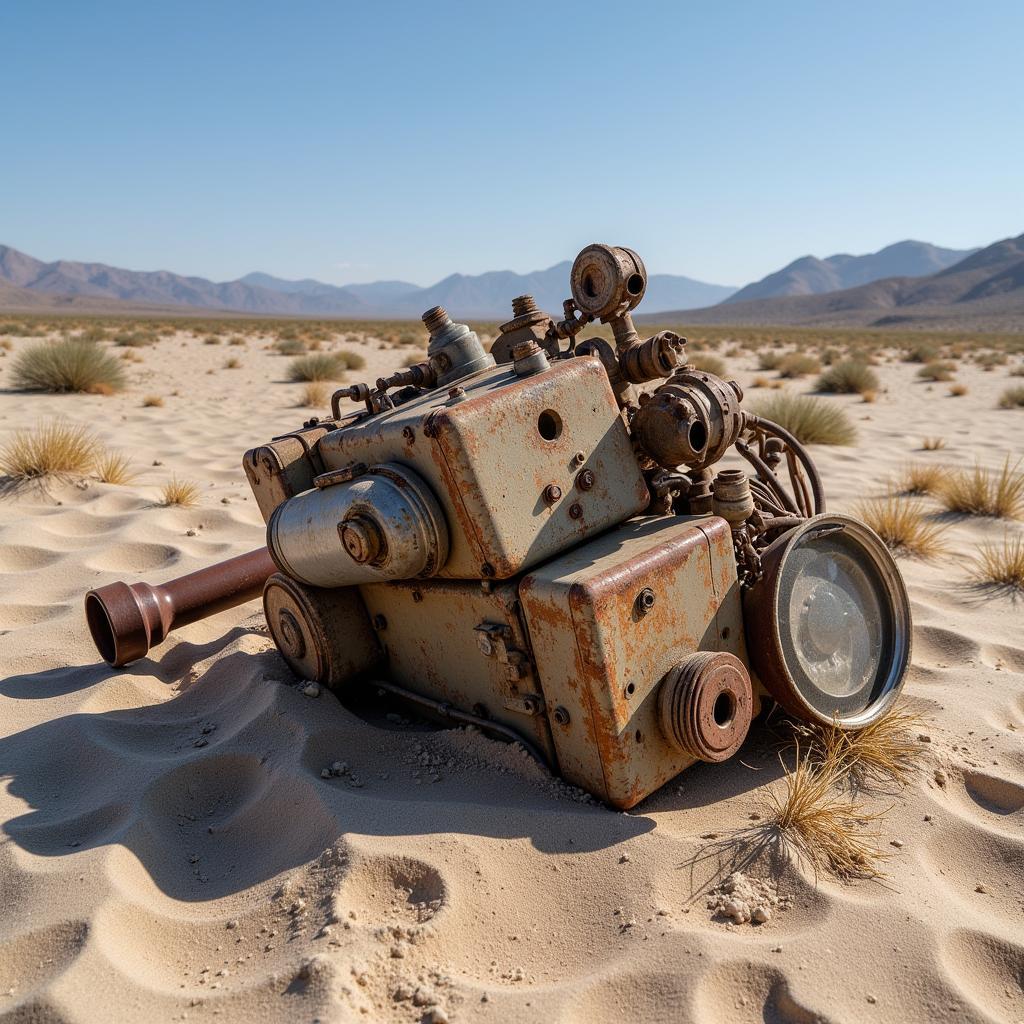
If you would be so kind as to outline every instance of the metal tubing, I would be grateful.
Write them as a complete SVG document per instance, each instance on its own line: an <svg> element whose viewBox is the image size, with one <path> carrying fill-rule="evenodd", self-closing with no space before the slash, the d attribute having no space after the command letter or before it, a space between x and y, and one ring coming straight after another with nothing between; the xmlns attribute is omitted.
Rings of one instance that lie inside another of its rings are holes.
<svg viewBox="0 0 1024 1024"><path fill-rule="evenodd" d="M269 551L264 547L158 585L141 582L130 584L120 581L89 591L85 598L86 619L93 640L103 660L114 667L122 667L145 656L151 648L161 643L173 628L188 624L259 597L266 581L277 570Z"/></svg>

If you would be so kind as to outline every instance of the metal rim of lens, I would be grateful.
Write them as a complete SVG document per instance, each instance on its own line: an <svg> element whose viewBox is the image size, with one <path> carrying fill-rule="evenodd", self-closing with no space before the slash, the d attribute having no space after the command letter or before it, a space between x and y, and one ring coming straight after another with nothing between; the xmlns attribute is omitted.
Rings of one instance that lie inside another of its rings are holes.
<svg viewBox="0 0 1024 1024"><path fill-rule="evenodd" d="M862 728L883 716L900 692L911 655L911 617L909 600L904 582L891 553L875 532L862 522L842 514L822 514L791 530L773 543L763 557L767 576L747 594L745 611L750 620L747 639L752 661L768 692L789 712L801 718L851 729ZM801 542L840 529L871 562L863 568L875 575L880 595L884 597L891 643L875 673L872 699L862 710L842 715L826 713L808 701L794 677L787 662L780 630L779 604L786 560Z"/></svg>

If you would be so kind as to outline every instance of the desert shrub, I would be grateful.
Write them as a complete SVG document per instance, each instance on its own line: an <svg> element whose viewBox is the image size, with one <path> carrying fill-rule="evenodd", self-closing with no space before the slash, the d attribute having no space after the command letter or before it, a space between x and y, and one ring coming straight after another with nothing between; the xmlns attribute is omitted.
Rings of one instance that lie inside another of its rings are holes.
<svg viewBox="0 0 1024 1024"><path fill-rule="evenodd" d="M766 399L755 408L756 414L775 422L794 435L799 442L811 444L846 445L853 444L857 435L845 411L819 399L803 395L781 394Z"/></svg>
<svg viewBox="0 0 1024 1024"><path fill-rule="evenodd" d="M925 380L934 381L947 381L952 379L955 367L950 363L943 361L935 361L924 364L917 372L917 377Z"/></svg>
<svg viewBox="0 0 1024 1024"><path fill-rule="evenodd" d="M727 373L727 365L723 359L711 353L688 353L687 360L700 371L722 377Z"/></svg>
<svg viewBox="0 0 1024 1024"><path fill-rule="evenodd" d="M1000 544L990 542L983 544L976 555L971 571L972 577L981 584L1004 587L1014 591L1024 592L1024 536L1011 537L1008 533Z"/></svg>
<svg viewBox="0 0 1024 1024"><path fill-rule="evenodd" d="M999 408L1007 409L1024 407L1024 386L1017 386L1005 390L1000 397L998 404Z"/></svg>
<svg viewBox="0 0 1024 1024"><path fill-rule="evenodd" d="M91 470L101 450L98 440L86 427L73 425L61 419L41 422L35 428L18 430L0 451L0 472L7 477L22 480L54 475L85 475Z"/></svg>
<svg viewBox="0 0 1024 1024"><path fill-rule="evenodd" d="M130 483L135 477L130 468L130 460L122 454L111 452L104 452L97 457L94 467L94 473L101 482L116 485L124 485Z"/></svg>
<svg viewBox="0 0 1024 1024"><path fill-rule="evenodd" d="M162 407L164 404L164 400L161 396L155 395L148 395L143 398L142 405L143 408L151 408Z"/></svg>
<svg viewBox="0 0 1024 1024"><path fill-rule="evenodd" d="M228 342L229 346L239 347L243 347L247 345L247 342L245 338L241 336L232 336Z"/></svg>
<svg viewBox="0 0 1024 1024"><path fill-rule="evenodd" d="M331 390L324 381L311 381L306 384L300 396L299 406L306 408L318 408L326 406L331 396Z"/></svg>
<svg viewBox="0 0 1024 1024"><path fill-rule="evenodd" d="M908 362L927 363L936 359L938 355L938 351L934 345L924 342L920 342L912 345L907 348L904 355L904 361Z"/></svg>
<svg viewBox="0 0 1024 1024"><path fill-rule="evenodd" d="M778 365L780 376L786 378L795 378L818 372L822 368L818 359L811 355L805 353L793 352L782 358Z"/></svg>
<svg viewBox="0 0 1024 1024"><path fill-rule="evenodd" d="M224 364L224 369L237 369L242 367L241 361L237 358L231 356Z"/></svg>
<svg viewBox="0 0 1024 1024"><path fill-rule="evenodd" d="M945 477L946 471L941 465L935 464L911 463L903 469L902 473L895 485L898 493L913 495L937 494L940 490Z"/></svg>
<svg viewBox="0 0 1024 1024"><path fill-rule="evenodd" d="M413 352L404 357L401 363L402 367L408 368L420 362L425 361L427 357L426 352Z"/></svg>
<svg viewBox="0 0 1024 1024"><path fill-rule="evenodd" d="M192 507L198 503L200 495L200 488L196 483L172 476L171 480L161 488L161 505L168 506Z"/></svg>
<svg viewBox="0 0 1024 1024"><path fill-rule="evenodd" d="M757 376L751 381L750 386L752 389L768 387L771 383L768 378L761 376Z"/></svg>
<svg viewBox="0 0 1024 1024"><path fill-rule="evenodd" d="M306 351L305 343L297 338L293 337L281 338L274 344L274 348L279 354L287 356L296 356L300 355Z"/></svg>
<svg viewBox="0 0 1024 1024"><path fill-rule="evenodd" d="M17 389L59 393L78 392L109 394L124 387L123 372L116 359L94 343L66 337L58 341L34 345L20 354L12 367L12 382Z"/></svg>
<svg viewBox="0 0 1024 1024"><path fill-rule="evenodd" d="M337 354L339 358L343 361L345 368L351 370L358 370L363 369L366 365L366 358L361 354L351 350L340 350Z"/></svg>
<svg viewBox="0 0 1024 1024"><path fill-rule="evenodd" d="M981 352L976 357L976 363L986 371L992 371L998 366L1005 365L1008 360L1008 355L1003 352Z"/></svg>
<svg viewBox="0 0 1024 1024"><path fill-rule="evenodd" d="M785 354L774 350L761 352L758 356L757 363L758 370L767 371L777 370Z"/></svg>
<svg viewBox="0 0 1024 1024"><path fill-rule="evenodd" d="M121 347L128 347L132 348L143 347L152 343L157 339L153 333L136 329L137 330L124 331L118 332L113 339L114 344Z"/></svg>
<svg viewBox="0 0 1024 1024"><path fill-rule="evenodd" d="M222 342L220 338L214 335L210 335L203 339L203 344L209 346L216 346L221 344Z"/></svg>
<svg viewBox="0 0 1024 1024"><path fill-rule="evenodd" d="M944 438L938 437L924 437L921 446L924 451L936 451L945 448L945 442Z"/></svg>
<svg viewBox="0 0 1024 1024"><path fill-rule="evenodd" d="M927 519L922 504L917 501L909 501L891 495L886 497L862 502L856 506L855 515L872 528L893 552L929 559L945 549L941 539L944 529Z"/></svg>
<svg viewBox="0 0 1024 1024"><path fill-rule="evenodd" d="M849 359L836 363L827 369L819 378L815 389L820 392L840 394L863 394L869 391L877 391L880 385L877 375L864 361Z"/></svg>
<svg viewBox="0 0 1024 1024"><path fill-rule="evenodd" d="M94 324L82 330L77 336L79 340L96 343L106 341L108 337L108 333L105 327Z"/></svg>
<svg viewBox="0 0 1024 1024"><path fill-rule="evenodd" d="M966 385L958 383L951 386L948 392L951 397L961 397L967 394L969 389Z"/></svg>
<svg viewBox="0 0 1024 1024"><path fill-rule="evenodd" d="M1024 511L1024 476L1016 470L1019 462L1011 466L1007 457L1001 470L991 471L976 464L973 468L954 470L947 474L939 495L942 502L949 511L964 514L992 516L998 518L1020 518Z"/></svg>
<svg viewBox="0 0 1024 1024"><path fill-rule="evenodd" d="M293 382L320 381L339 381L344 379L346 362L339 353L316 353L294 359L289 365L288 372L289 380Z"/></svg>

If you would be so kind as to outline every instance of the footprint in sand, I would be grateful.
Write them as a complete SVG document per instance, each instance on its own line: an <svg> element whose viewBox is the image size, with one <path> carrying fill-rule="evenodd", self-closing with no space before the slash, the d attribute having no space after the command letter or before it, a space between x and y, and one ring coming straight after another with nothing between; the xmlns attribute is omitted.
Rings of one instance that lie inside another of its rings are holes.
<svg viewBox="0 0 1024 1024"><path fill-rule="evenodd" d="M80 921L65 921L3 940L3 993L0 997L0 1008L5 1020L41 1021L54 1019L38 1005L37 996L56 978L63 974L79 955L88 933L87 923Z"/></svg>
<svg viewBox="0 0 1024 1024"><path fill-rule="evenodd" d="M998 1020L1015 1021L1024 1019L1024 947L990 933L967 929L958 929L945 939L942 948L942 959L949 977L976 1006Z"/></svg>
<svg viewBox="0 0 1024 1024"><path fill-rule="evenodd" d="M0 549L0 573L19 573L39 569L58 561L62 556L61 552L28 545L2 545Z"/></svg>

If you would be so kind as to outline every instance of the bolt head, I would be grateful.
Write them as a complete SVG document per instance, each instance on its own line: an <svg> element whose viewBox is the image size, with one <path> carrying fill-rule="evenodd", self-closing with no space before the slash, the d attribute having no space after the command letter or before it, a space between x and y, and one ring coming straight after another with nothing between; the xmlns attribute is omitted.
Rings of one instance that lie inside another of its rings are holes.
<svg viewBox="0 0 1024 1024"><path fill-rule="evenodd" d="M650 587L646 587L641 590L636 599L635 604L637 611L640 615L646 615L654 606L656 599L654 591Z"/></svg>
<svg viewBox="0 0 1024 1024"><path fill-rule="evenodd" d="M342 543L350 557L358 564L362 564L372 561L380 552L380 536L374 524L361 517L356 517L342 523L339 528L340 536Z"/></svg>
<svg viewBox="0 0 1024 1024"><path fill-rule="evenodd" d="M592 489L596 481L596 477L592 470L586 469L579 473L576 483L578 488L585 491Z"/></svg>
<svg viewBox="0 0 1024 1024"><path fill-rule="evenodd" d="M583 517L583 508L581 504L577 502L572 504L569 509L569 514L572 519L579 519Z"/></svg>
<svg viewBox="0 0 1024 1024"><path fill-rule="evenodd" d="M546 503L553 504L562 498L562 489L556 484L549 484L545 489L543 493L543 497Z"/></svg>

